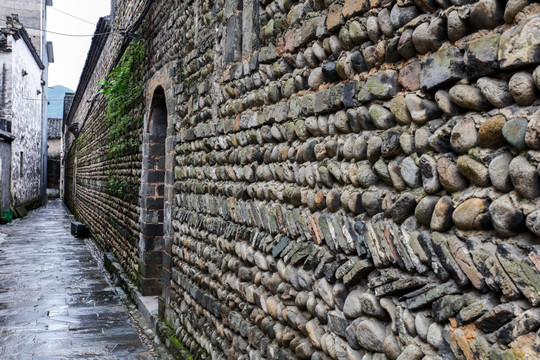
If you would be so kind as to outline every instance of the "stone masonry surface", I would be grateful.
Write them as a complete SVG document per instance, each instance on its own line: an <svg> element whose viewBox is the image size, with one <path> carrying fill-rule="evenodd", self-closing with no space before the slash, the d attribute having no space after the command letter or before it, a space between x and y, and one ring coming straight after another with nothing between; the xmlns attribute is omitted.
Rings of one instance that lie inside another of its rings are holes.
<svg viewBox="0 0 540 360"><path fill-rule="evenodd" d="M46 206L30 213L28 217L3 227L0 242L0 358L8 360L31 359L127 359L148 360L155 359L141 342L137 331L131 322L126 308L120 300L114 288L105 279L103 270L99 267L84 240L74 238L70 233L70 220L60 201L52 201Z"/></svg>
<svg viewBox="0 0 540 360"><path fill-rule="evenodd" d="M540 359L540 3L524 0L304 0L198 0L194 1L155 1L145 21L147 125L154 91L158 85L164 88L175 157L166 169L175 173L164 181L170 188L171 215L156 222L171 227L169 246L163 246L163 317L197 359L345 359L349 360ZM69 180L80 188L73 205L81 218L87 219L93 233L131 267L138 262L135 246L120 243L121 233L107 233L106 220L126 210L121 203L104 195L106 170L97 154L108 144L96 135L95 142L76 149L86 152L85 173ZM143 0L119 1L113 29L134 21L143 7ZM92 112L88 131L106 132L103 105ZM101 56L105 65L119 45L112 37ZM125 165L126 176L140 171L140 159ZM134 219L126 225L137 234L140 226ZM75 116L81 123L87 112L79 110ZM96 74L103 74L107 66L98 64ZM91 95L97 89L91 85L85 91Z"/></svg>
<svg viewBox="0 0 540 360"><path fill-rule="evenodd" d="M105 47L102 58L98 59L95 71L91 70L86 81L91 85L84 89L84 100L77 107L77 115L74 121L84 130L78 140L78 146L72 146L69 142L65 144L65 169L64 198L67 205L83 222L91 227L94 238L103 247L112 250L130 275L135 279L138 269L138 252L137 247L139 231L139 208L136 198L129 202L112 195L108 188L108 179L111 172L116 174L138 193L141 169L141 153L139 152L114 159L109 158L108 133L106 114L107 104L105 97L99 95L100 87L96 84L106 79L121 39L115 34L105 40L110 45ZM118 18L134 18L133 9L129 6L117 14ZM132 135L134 139L139 139L142 128ZM98 31L105 32L111 29L102 26ZM99 42L94 38L92 47ZM94 99L87 103L86 99Z"/></svg>

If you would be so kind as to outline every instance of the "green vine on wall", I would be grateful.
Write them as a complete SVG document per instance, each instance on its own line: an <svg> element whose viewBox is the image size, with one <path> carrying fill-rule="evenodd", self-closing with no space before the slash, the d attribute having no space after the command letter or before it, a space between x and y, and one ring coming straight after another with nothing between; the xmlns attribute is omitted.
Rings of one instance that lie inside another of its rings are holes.
<svg viewBox="0 0 540 360"><path fill-rule="evenodd" d="M108 179L109 193L115 196L120 198L125 199L131 195L131 184L125 179L116 178L115 171L110 170L108 173Z"/></svg>
<svg viewBox="0 0 540 360"><path fill-rule="evenodd" d="M106 80L100 82L102 92L106 97L108 102L107 115L107 124L109 129L108 140L109 148L108 155L110 159L116 159L140 152L141 141L138 130L142 127L144 108L144 94L143 90L145 49L141 40L134 40L127 49L118 64L111 73ZM138 196L138 189L133 188L131 182L118 176L115 168L108 172L108 182L110 194L130 202Z"/></svg>
<svg viewBox="0 0 540 360"><path fill-rule="evenodd" d="M139 151L140 140L133 135L142 123L144 107L143 80L143 63L145 56L145 51L141 40L133 41L127 49L119 63L109 75L107 80L100 83L102 90L108 101L108 107L107 112L109 131L109 157L116 158Z"/></svg>

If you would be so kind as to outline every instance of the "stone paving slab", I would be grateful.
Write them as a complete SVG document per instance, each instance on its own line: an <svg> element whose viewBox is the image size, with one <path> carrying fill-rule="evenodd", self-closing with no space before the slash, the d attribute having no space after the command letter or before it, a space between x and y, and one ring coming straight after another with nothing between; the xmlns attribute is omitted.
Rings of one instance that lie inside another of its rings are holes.
<svg viewBox="0 0 540 360"><path fill-rule="evenodd" d="M143 343L114 287L108 282L84 240L75 238L70 233L70 219L60 201L51 201L44 207L30 213L28 217L18 220L11 224L0 227L0 359L121 359L148 360L155 358Z"/></svg>

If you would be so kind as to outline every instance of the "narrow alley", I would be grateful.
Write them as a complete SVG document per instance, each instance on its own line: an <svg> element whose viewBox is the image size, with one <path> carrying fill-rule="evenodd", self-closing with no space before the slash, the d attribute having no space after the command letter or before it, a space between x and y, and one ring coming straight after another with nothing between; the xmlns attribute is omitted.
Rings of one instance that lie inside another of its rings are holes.
<svg viewBox="0 0 540 360"><path fill-rule="evenodd" d="M31 213L25 218L0 228L0 283L0 359L154 359L153 355L142 343L136 329L130 320L128 310L119 297L114 287L107 282L101 269L84 240L75 238L70 233L70 219L59 199Z"/></svg>

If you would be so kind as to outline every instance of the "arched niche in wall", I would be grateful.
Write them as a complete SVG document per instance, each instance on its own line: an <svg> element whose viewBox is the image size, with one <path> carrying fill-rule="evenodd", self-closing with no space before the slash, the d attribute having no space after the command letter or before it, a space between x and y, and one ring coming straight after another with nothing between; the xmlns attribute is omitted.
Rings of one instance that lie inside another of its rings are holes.
<svg viewBox="0 0 540 360"><path fill-rule="evenodd" d="M140 265L139 284L140 290L143 295L161 295L162 287L163 251L166 246L167 225L165 204L166 200L167 148L166 144L168 124L168 117L164 89L159 85L154 91L152 98L149 114L145 127L143 142L143 154L141 180L141 204L139 258Z"/></svg>

